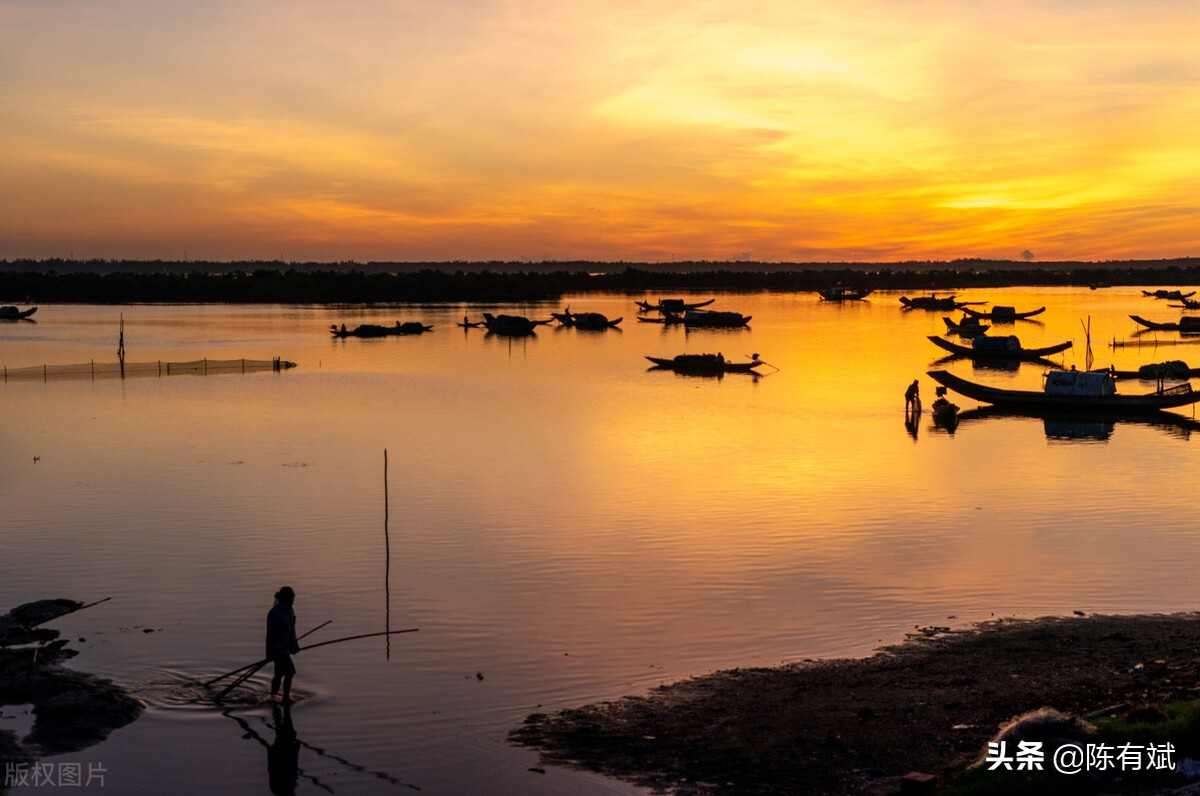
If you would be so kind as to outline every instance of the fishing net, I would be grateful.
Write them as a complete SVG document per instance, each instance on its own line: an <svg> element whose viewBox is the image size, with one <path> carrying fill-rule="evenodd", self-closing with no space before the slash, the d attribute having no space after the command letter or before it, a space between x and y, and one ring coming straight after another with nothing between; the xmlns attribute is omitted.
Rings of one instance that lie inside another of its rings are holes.
<svg viewBox="0 0 1200 796"><path fill-rule="evenodd" d="M46 365L16 368L3 367L2 377L4 381L17 380L103 379L136 377L186 375L200 376L263 372L278 372L295 367L295 363L276 358L269 360L237 359L219 360L207 358L193 361L162 361L129 363L92 361L88 363L65 365Z"/></svg>

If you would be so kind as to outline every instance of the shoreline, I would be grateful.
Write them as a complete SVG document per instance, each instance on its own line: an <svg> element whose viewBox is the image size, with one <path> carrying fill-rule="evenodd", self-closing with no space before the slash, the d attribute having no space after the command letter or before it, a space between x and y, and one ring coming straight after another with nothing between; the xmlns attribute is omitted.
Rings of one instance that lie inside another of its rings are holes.
<svg viewBox="0 0 1200 796"><path fill-rule="evenodd" d="M929 628L866 658L810 661L776 667L723 670L655 688L647 694L545 714L535 713L510 733L509 742L537 750L543 764L581 768L659 791L680 794L895 794L905 773L919 770L943 780L975 761L1002 724L1021 714L1047 706L1077 717L1143 705L1196 698L1200 691L1200 654L1196 648L1200 613L1166 615L1051 617L1027 620L999 619L964 629Z"/></svg>
<svg viewBox="0 0 1200 796"><path fill-rule="evenodd" d="M0 616L0 706L29 705L34 717L32 727L21 737L14 731L0 727L0 793L6 793L12 776L18 782L41 757L82 750L105 740L111 732L137 719L144 709L142 703L113 681L68 668L62 664L79 653L67 647L69 640L59 638L60 632L43 626L57 618L92 606L66 599L45 599L18 606Z"/></svg>
<svg viewBox="0 0 1200 796"><path fill-rule="evenodd" d="M1200 260L1028 264L1003 261L956 261L952 263L834 264L681 263L664 266L645 264L559 263L475 263L353 264L72 262L0 262L0 304L68 303L101 304L163 303L394 304L462 303L509 303L554 301L567 294L591 292L631 295L680 292L806 292L837 284L881 291L904 291L919 295L969 289L1027 286L1111 286L1178 287L1200 284Z"/></svg>

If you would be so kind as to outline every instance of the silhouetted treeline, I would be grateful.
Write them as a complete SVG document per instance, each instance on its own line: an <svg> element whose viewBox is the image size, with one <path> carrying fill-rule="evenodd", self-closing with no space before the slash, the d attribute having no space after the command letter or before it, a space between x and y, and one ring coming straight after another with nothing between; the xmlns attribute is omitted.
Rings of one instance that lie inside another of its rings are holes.
<svg viewBox="0 0 1200 796"><path fill-rule="evenodd" d="M1200 258L1178 260L1044 263L1036 265L1006 261L968 260L874 264L681 263L647 264L579 262L563 263L305 263L176 263L161 261L0 261L0 301L11 303L294 303L299 304L364 303L508 302L554 300L568 293L603 292L634 294L695 290L711 292L802 291L840 284L884 290L945 291L975 287L1058 285L1200 285Z"/></svg>

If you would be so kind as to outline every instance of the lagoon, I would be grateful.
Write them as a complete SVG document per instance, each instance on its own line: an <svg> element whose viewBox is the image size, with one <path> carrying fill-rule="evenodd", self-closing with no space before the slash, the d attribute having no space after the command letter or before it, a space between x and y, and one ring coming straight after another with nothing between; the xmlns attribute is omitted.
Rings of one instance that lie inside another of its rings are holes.
<svg viewBox="0 0 1200 796"><path fill-rule="evenodd" d="M1 385L0 597L7 606L46 596L112 601L53 623L82 651L71 665L121 681L150 705L146 715L105 742L61 760L104 766L107 792L268 793L267 751L274 720L265 707L214 710L188 685L259 658L265 613L279 584L295 586L300 629L334 620L313 639L416 626L417 633L336 646L299 656L294 726L301 746L298 793L639 793L626 784L556 767L536 772L537 756L505 741L526 715L620 696L715 669L867 653L923 626L959 626L1000 616L1190 611L1200 596L1199 547L1186 488L1200 470L1190 433L1177 428L1123 422L1061 433L1035 418L990 418L936 430L927 410L913 433L903 425L903 388L918 376L927 408L935 385L924 374L944 354L925 339L945 331L941 312L905 311L891 292L837 305L810 293L720 294L713 306L754 316L747 330L689 330L636 322L635 295L575 294L554 305L354 307L255 305L45 305L31 322L0 324L0 365L10 368L114 360L121 318L129 362L282 357L298 367L277 374L9 380ZM1074 340L1058 363L1087 367L1083 328L1090 325L1094 363L1126 369L1165 359L1198 359L1176 333L1137 334L1128 314L1176 321L1180 313L1132 288L1062 288L964 290L961 297L1047 312L1008 328L1029 346ZM544 327L530 338L505 338L453 325L486 309L546 318L566 305L625 318L619 329L599 333ZM644 357L720 351L733 360L756 352L774 367L717 379L650 371ZM435 330L409 337L331 339L328 325L422 320ZM1037 388L1041 365L994 371L959 359L947 367L966 378L1005 387Z"/></svg>

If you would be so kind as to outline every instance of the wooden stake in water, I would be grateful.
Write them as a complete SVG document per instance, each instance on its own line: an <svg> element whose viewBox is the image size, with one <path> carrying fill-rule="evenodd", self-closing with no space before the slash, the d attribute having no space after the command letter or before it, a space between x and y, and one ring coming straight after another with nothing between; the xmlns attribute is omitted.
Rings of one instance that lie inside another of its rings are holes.
<svg viewBox="0 0 1200 796"><path fill-rule="evenodd" d="M385 630L390 631L390 537L388 524L389 520L388 467L387 449L384 449L384 499L385 515L384 519L385 541ZM385 659L390 661L390 632L386 636Z"/></svg>
<svg viewBox="0 0 1200 796"><path fill-rule="evenodd" d="M123 312L120 317L120 326L118 350L117 350L120 368L121 377L124 378L125 374L125 357L124 334L124 329Z"/></svg>

